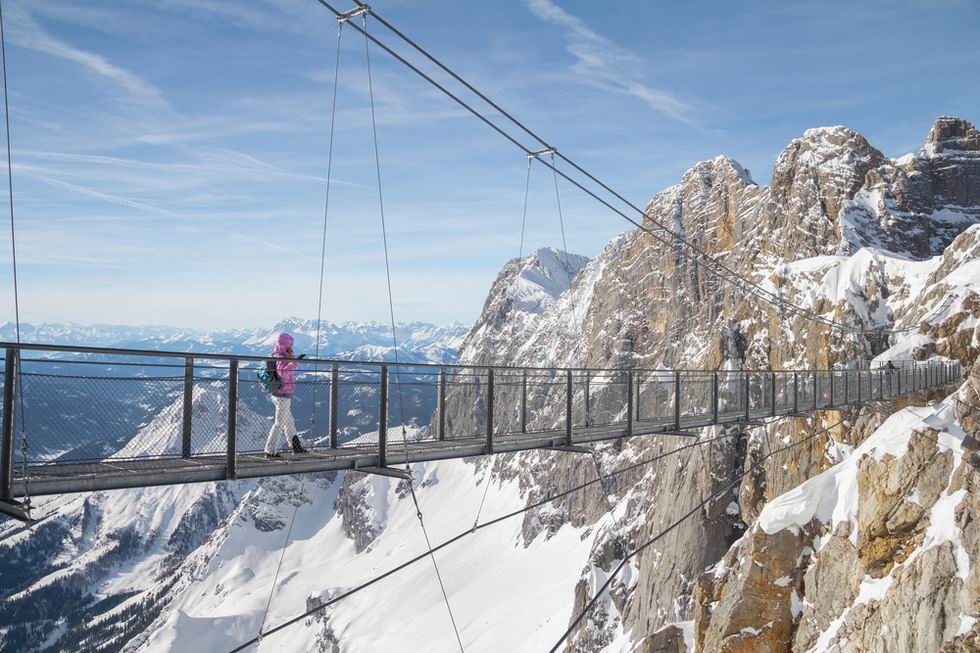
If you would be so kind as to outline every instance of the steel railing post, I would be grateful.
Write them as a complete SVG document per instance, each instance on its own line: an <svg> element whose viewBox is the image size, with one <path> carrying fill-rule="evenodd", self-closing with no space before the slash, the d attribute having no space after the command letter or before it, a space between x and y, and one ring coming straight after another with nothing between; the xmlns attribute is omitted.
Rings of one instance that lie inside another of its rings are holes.
<svg viewBox="0 0 980 653"><path fill-rule="evenodd" d="M799 381L798 372L793 371L793 413L799 413Z"/></svg>
<svg viewBox="0 0 980 653"><path fill-rule="evenodd" d="M487 411L486 434L486 453L489 454L493 453L493 438L494 416L494 372L492 368L487 369Z"/></svg>
<svg viewBox="0 0 980 653"><path fill-rule="evenodd" d="M745 421L749 421L750 417L750 374L748 370L744 370L745 377L744 386L744 415Z"/></svg>
<svg viewBox="0 0 980 653"><path fill-rule="evenodd" d="M844 378L844 405L848 405L850 402L849 385L849 378L850 374L849 370L845 369L843 374Z"/></svg>
<svg viewBox="0 0 980 653"><path fill-rule="evenodd" d="M776 401L776 395L777 397L776 388L776 373L774 370L771 375L771 386L770 390L771 394L770 401L771 399L771 414L774 418L777 414Z"/></svg>
<svg viewBox="0 0 980 653"><path fill-rule="evenodd" d="M829 388L829 406L834 408L835 402L835 398L834 387L836 375L833 369L828 372L830 381Z"/></svg>
<svg viewBox="0 0 980 653"><path fill-rule="evenodd" d="M338 448L338 441L339 393L339 367L337 363L333 363L331 367L331 372L328 425L329 441L330 448Z"/></svg>
<svg viewBox="0 0 980 653"><path fill-rule="evenodd" d="M438 375L437 406L438 417L437 434L440 441L446 440L446 401L447 377L445 368L440 368Z"/></svg>
<svg viewBox="0 0 980 653"><path fill-rule="evenodd" d="M590 390L591 372L586 369L585 376L584 401L585 427L588 428L591 426L590 405Z"/></svg>
<svg viewBox="0 0 980 653"><path fill-rule="evenodd" d="M633 395L633 373L630 369L627 373L627 405L626 407L627 417L626 435L631 437L633 429L633 412L634 408Z"/></svg>
<svg viewBox="0 0 980 653"><path fill-rule="evenodd" d="M229 365L228 408L227 440L226 449L226 478L232 480L237 478L236 462L237 446L236 440L237 436L237 413L239 374L239 363L237 359L230 359Z"/></svg>
<svg viewBox="0 0 980 653"><path fill-rule="evenodd" d="M573 396L573 386L572 369L566 370L566 397L565 434L566 444L570 446L573 444L573 416L572 412Z"/></svg>
<svg viewBox="0 0 980 653"><path fill-rule="evenodd" d="M183 387L182 418L182 458L191 458L192 422L193 378L194 359L188 356L185 360Z"/></svg>
<svg viewBox="0 0 980 653"><path fill-rule="evenodd" d="M642 373L643 372L637 371L634 380L634 389L635 395L634 399L635 409L635 421L639 422L642 418L641 411L641 395Z"/></svg>
<svg viewBox="0 0 980 653"><path fill-rule="evenodd" d="M0 500L10 502L13 498L12 487L13 475L14 447L13 436L15 420L15 404L14 400L16 379L15 373L16 369L17 350L13 348L7 348L5 352L4 383L2 425L2 433L0 433Z"/></svg>
<svg viewBox="0 0 980 653"><path fill-rule="evenodd" d="M379 457L378 467L386 467L386 447L388 423L388 369L387 365L381 365L380 370L379 405L378 411L379 417L378 445Z"/></svg>
<svg viewBox="0 0 980 653"><path fill-rule="evenodd" d="M681 374L680 370L675 370L674 375L674 428L679 431L681 427Z"/></svg>
<svg viewBox="0 0 980 653"><path fill-rule="evenodd" d="M713 424L717 424L719 420L719 402L720 398L719 391L719 376L717 371L713 371L712 387L713 403L712 407L713 415L712 413Z"/></svg>
<svg viewBox="0 0 980 653"><path fill-rule="evenodd" d="M527 382L528 378L527 373L527 369L522 369L521 389L520 412L520 433L527 433Z"/></svg>
<svg viewBox="0 0 980 653"><path fill-rule="evenodd" d="M819 376L817 371L813 371L813 409L815 412L818 408L818 398Z"/></svg>
<svg viewBox="0 0 980 653"><path fill-rule="evenodd" d="M878 372L879 390L879 400L884 400L885 396L884 393L884 382L883 384L884 377L884 373L880 368Z"/></svg>
<svg viewBox="0 0 980 653"><path fill-rule="evenodd" d="M902 379L904 372L904 367L899 367L897 375L897 388L896 395L901 397L902 391Z"/></svg>

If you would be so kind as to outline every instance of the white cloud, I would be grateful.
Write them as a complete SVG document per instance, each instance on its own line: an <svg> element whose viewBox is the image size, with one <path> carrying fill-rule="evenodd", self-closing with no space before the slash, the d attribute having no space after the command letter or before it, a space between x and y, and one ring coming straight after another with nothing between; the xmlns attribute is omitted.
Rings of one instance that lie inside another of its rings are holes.
<svg viewBox="0 0 980 653"><path fill-rule="evenodd" d="M593 30L579 18L567 12L550 0L527 0L528 8L541 19L566 29L567 51L577 59L574 70L586 80L603 88L629 94L639 99L652 108L671 118L692 125L692 107L667 91L651 87L639 80L634 71L643 62L640 58Z"/></svg>
<svg viewBox="0 0 980 653"><path fill-rule="evenodd" d="M9 37L14 45L60 58L78 64L90 72L109 79L120 86L134 99L143 104L156 107L167 107L168 103L159 89L141 77L112 63L102 56L73 46L52 36L26 11L16 5L10 5L7 14Z"/></svg>

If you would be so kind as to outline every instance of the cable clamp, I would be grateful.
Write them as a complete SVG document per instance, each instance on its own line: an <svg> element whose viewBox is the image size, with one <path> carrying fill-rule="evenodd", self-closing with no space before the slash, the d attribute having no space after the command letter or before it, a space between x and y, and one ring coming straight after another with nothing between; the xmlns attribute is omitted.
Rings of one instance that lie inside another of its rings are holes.
<svg viewBox="0 0 980 653"><path fill-rule="evenodd" d="M527 155L529 160L533 159L557 154L557 149L553 147L549 147L538 151L529 152Z"/></svg>
<svg viewBox="0 0 980 653"><path fill-rule="evenodd" d="M362 14L372 11L369 5L363 4L344 13L339 14L337 17L338 22L343 23Z"/></svg>

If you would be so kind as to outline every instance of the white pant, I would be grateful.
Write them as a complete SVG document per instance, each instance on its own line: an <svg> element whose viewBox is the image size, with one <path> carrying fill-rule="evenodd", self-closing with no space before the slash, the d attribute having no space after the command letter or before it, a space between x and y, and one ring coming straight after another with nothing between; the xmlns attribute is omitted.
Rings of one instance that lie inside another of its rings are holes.
<svg viewBox="0 0 980 653"><path fill-rule="evenodd" d="M265 451L268 454L275 454L281 442L287 449L291 444L292 438L297 435L294 420L291 411L291 397L281 397L273 395L271 396L275 409L275 416L273 425L268 435Z"/></svg>

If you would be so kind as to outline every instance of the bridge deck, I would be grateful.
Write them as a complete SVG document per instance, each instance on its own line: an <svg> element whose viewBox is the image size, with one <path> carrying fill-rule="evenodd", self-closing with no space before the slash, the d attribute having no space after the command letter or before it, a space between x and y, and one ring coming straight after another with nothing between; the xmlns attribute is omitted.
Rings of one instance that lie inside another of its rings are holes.
<svg viewBox="0 0 980 653"><path fill-rule="evenodd" d="M19 496L29 489L31 496L223 480L229 479L226 455L220 454L131 460L111 459L90 463L34 465L27 467L26 484L22 468L15 467L13 486ZM236 458L236 478L240 479L304 473L377 468L380 462L378 446L345 446L336 449L318 448L303 454L285 454L279 459L269 459L261 453L239 453ZM409 441L406 446L400 441L390 441L386 449L387 464L391 465L484 455L488 454L485 436L442 440ZM493 454L568 445L565 431L561 429L546 432L495 434L493 438ZM578 445L626 437L627 425L623 423L573 428L572 443ZM681 430L744 422L745 411L725 411L715 423L712 417L681 417ZM673 418L634 421L632 436L663 434L690 437L677 432ZM771 409L749 411L750 420L760 420L774 417ZM793 414L788 408L775 411L778 417Z"/></svg>

